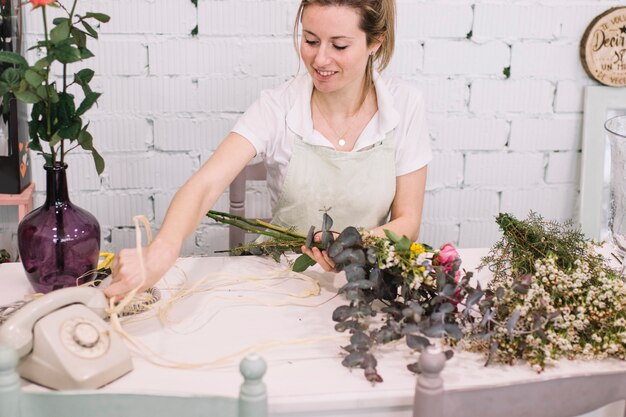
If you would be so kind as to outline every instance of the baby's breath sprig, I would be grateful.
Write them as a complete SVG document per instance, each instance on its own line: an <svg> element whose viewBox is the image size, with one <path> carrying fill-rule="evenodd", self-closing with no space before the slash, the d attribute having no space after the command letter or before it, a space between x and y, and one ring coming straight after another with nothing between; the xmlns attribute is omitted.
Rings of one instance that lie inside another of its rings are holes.
<svg viewBox="0 0 626 417"><path fill-rule="evenodd" d="M626 283L621 275L610 267L598 252L598 244L588 240L569 223L548 222L532 212L527 220L521 221L508 214L500 214L496 220L503 232L503 237L482 261L481 267L489 267L494 275L482 300L478 304L481 314L478 318L468 314L465 324L473 337L466 344L471 349L485 351L489 360L512 364L519 359L527 361L538 373L561 358L578 359L602 359L608 357L626 359Z"/></svg>

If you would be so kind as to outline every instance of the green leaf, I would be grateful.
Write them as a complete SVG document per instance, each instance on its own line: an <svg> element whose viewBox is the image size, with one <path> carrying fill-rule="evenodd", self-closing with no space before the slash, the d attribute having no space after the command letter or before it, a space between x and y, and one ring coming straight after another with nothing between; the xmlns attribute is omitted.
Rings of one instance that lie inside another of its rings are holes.
<svg viewBox="0 0 626 417"><path fill-rule="evenodd" d="M295 272L303 272L309 267L316 264L316 261L311 258L307 255L305 254L301 254L295 261L291 269Z"/></svg>
<svg viewBox="0 0 626 417"><path fill-rule="evenodd" d="M52 154L43 152L41 152L41 154L43 157L45 161L45 165L53 165L53 158Z"/></svg>
<svg viewBox="0 0 626 417"><path fill-rule="evenodd" d="M353 307L345 305L336 308L333 312L332 316L332 320L336 322L342 322L353 316L356 313L357 309Z"/></svg>
<svg viewBox="0 0 626 417"><path fill-rule="evenodd" d="M42 150L40 142L38 138L36 136L35 138L31 138L31 140L29 143L29 147L31 150L41 152Z"/></svg>
<svg viewBox="0 0 626 417"><path fill-rule="evenodd" d="M54 104L58 103L59 99L59 97L54 85L54 84L48 86L48 93L50 97L50 101L53 105Z"/></svg>
<svg viewBox="0 0 626 417"><path fill-rule="evenodd" d="M509 336L509 340L512 340L514 335L514 329L518 321L521 316L521 311L519 308L515 308L506 324L506 328Z"/></svg>
<svg viewBox="0 0 626 417"><path fill-rule="evenodd" d="M75 117L77 118L72 119L69 124L63 126L59 129L58 134L61 138L73 140L77 138L81 130L82 125L82 121L79 117Z"/></svg>
<svg viewBox="0 0 626 417"><path fill-rule="evenodd" d="M468 297L466 301L466 309L472 308L470 307L475 304L485 295L484 291L480 290L476 290L471 294Z"/></svg>
<svg viewBox="0 0 626 417"><path fill-rule="evenodd" d="M62 139L58 133L55 133L52 137L50 141L49 140L50 147L52 147L59 143Z"/></svg>
<svg viewBox="0 0 626 417"><path fill-rule="evenodd" d="M93 106L93 105L101 95L101 93L92 92L87 94L85 98L81 103L75 113L79 116L83 114Z"/></svg>
<svg viewBox="0 0 626 417"><path fill-rule="evenodd" d="M42 71L51 64L47 57L44 57L35 62L35 63L32 68L36 71Z"/></svg>
<svg viewBox="0 0 626 417"><path fill-rule="evenodd" d="M198 35L198 25L196 25L192 30L190 34L192 35L190 36L194 36L194 37Z"/></svg>
<svg viewBox="0 0 626 417"><path fill-rule="evenodd" d="M82 60L87 59L95 56L89 49L85 48L79 48L81 61Z"/></svg>
<svg viewBox="0 0 626 417"><path fill-rule="evenodd" d="M82 59L80 51L77 47L71 46L68 42L68 44L59 45L54 51L54 55L60 63L65 64L79 61Z"/></svg>
<svg viewBox="0 0 626 417"><path fill-rule="evenodd" d="M65 21L67 21L70 19L63 17L56 17L58 18L54 18L52 22L55 25L57 25Z"/></svg>
<svg viewBox="0 0 626 417"><path fill-rule="evenodd" d="M5 69L0 78L13 88L17 88L20 85L21 79L20 71L18 69L10 67L10 68Z"/></svg>
<svg viewBox="0 0 626 417"><path fill-rule="evenodd" d="M68 39L70 32L69 20L64 20L54 27L50 32L50 38L52 43L56 45L63 41Z"/></svg>
<svg viewBox="0 0 626 417"><path fill-rule="evenodd" d="M61 92L59 95L59 101L57 106L55 106L57 117L61 126L66 126L70 124L74 119L76 114L73 95L66 93Z"/></svg>
<svg viewBox="0 0 626 417"><path fill-rule="evenodd" d="M45 104L42 102L38 102L38 103L33 105L32 108L30 117L31 121L38 121L44 113L45 109Z"/></svg>
<svg viewBox="0 0 626 417"><path fill-rule="evenodd" d="M7 83L0 81L0 96L4 96L5 94L9 92L9 87L7 84ZM4 99L3 102L4 104Z"/></svg>
<svg viewBox="0 0 626 417"><path fill-rule="evenodd" d="M33 104L39 102L41 99L38 95L33 92L29 90L24 90L26 91L15 91L14 93L17 99L21 101L26 103Z"/></svg>
<svg viewBox="0 0 626 417"><path fill-rule="evenodd" d="M76 45L80 48L85 48L87 40L85 32L84 32L79 29L75 27L71 27L71 34L76 43Z"/></svg>
<svg viewBox="0 0 626 417"><path fill-rule="evenodd" d="M408 237L404 236L396 243L396 250L399 251L407 251L410 249L412 242Z"/></svg>
<svg viewBox="0 0 626 417"><path fill-rule="evenodd" d="M98 175L101 175L105 168L105 164L104 160L98 152L94 149L92 149L92 155Z"/></svg>
<svg viewBox="0 0 626 417"><path fill-rule="evenodd" d="M84 16L87 18L93 18L97 20L102 23L106 23L110 21L110 16L107 15L102 13L95 13L89 12Z"/></svg>
<svg viewBox="0 0 626 417"><path fill-rule="evenodd" d="M444 326L445 330L448 335L454 339L459 340L463 338L463 333L459 326L457 324L451 323L446 323Z"/></svg>
<svg viewBox="0 0 626 417"><path fill-rule="evenodd" d="M78 142L83 149L88 150L90 151L94 149L93 146L93 138L91 134L87 131L88 123L80 132L78 136Z"/></svg>
<svg viewBox="0 0 626 417"><path fill-rule="evenodd" d="M437 323L423 329L423 334L428 337L442 337L445 333L444 324L442 323Z"/></svg>
<svg viewBox="0 0 626 417"><path fill-rule="evenodd" d="M85 21L84 20L80 22L86 30L88 34L92 37L96 39L98 38L98 34L94 28L89 24Z"/></svg>
<svg viewBox="0 0 626 417"><path fill-rule="evenodd" d="M410 335L410 334L406 336L406 342L409 348L422 352L421 351L432 343L426 338L422 336L414 335Z"/></svg>
<svg viewBox="0 0 626 417"><path fill-rule="evenodd" d="M18 54L13 52L5 51L0 51L0 62L3 62L11 64L17 65L23 68L28 68L28 63L25 58Z"/></svg>
<svg viewBox="0 0 626 417"><path fill-rule="evenodd" d="M48 97L47 93L46 92L47 90L45 85L43 83L36 88L36 94L43 99L47 99Z"/></svg>
<svg viewBox="0 0 626 417"><path fill-rule="evenodd" d="M91 81L94 75L94 71L88 68L86 68L79 71L75 74L75 82L76 82L82 86L82 85L87 84Z"/></svg>
<svg viewBox="0 0 626 417"><path fill-rule="evenodd" d="M390 230L386 229L384 229L384 232L387 238L391 240L394 244L399 242L401 239L401 237L394 232Z"/></svg>
<svg viewBox="0 0 626 417"><path fill-rule="evenodd" d="M439 309L438 311L445 314L450 313L456 310L456 307L452 304L448 302L442 304Z"/></svg>
<svg viewBox="0 0 626 417"><path fill-rule="evenodd" d="M44 77L35 71L31 69L27 69L24 74L24 77L29 84L33 87L37 87L41 85L45 79Z"/></svg>

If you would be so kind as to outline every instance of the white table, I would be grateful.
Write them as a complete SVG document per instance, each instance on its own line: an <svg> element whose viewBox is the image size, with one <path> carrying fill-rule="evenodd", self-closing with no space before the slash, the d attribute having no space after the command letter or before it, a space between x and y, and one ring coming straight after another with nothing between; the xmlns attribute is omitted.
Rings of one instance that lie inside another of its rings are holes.
<svg viewBox="0 0 626 417"><path fill-rule="evenodd" d="M331 318L334 308L345 303L341 296L332 298L342 283L342 275L325 273L318 269L310 269L306 274L320 281L320 295L302 299L288 298L278 291L301 291L305 281L280 279L273 281L270 288L259 287L249 282L191 295L174 306L169 318L181 321L164 327L157 318L127 323L125 329L160 355L181 362L204 362L218 359L260 343L275 343L273 347L258 351L268 361L268 370L264 380L268 388L270 416L332 416L407 417L412 415L416 377L406 369L406 365L418 358L400 344L384 347L378 351L378 369L385 381L372 387L359 368L352 372L341 365L341 345L347 344L347 335L336 332ZM240 380L236 367L243 354L220 366L186 370L157 367L138 355L134 357L134 371L101 389L107 392L133 392L159 394L197 393L236 396ZM497 365L483 368L484 358L477 354L462 352L455 355L446 365L442 375L446 389L459 389L519 384L565 376L611 373L617 370L626 372L626 362L615 360L597 362L565 361L539 375L523 364L513 367ZM209 276L209 280L248 275L267 275L284 271L286 266L265 258L252 257L181 258L164 279L170 283L180 282L185 275L190 283ZM0 306L22 298L32 292L20 264L0 264ZM486 252L482 249L460 250L465 269L471 269ZM318 306L312 307L290 305L276 306L262 305L281 303L289 300ZM25 381L23 389L35 391L44 389ZM608 411L622 415L623 405L619 404ZM477 275L482 282L489 279L485 271ZM308 338L309 344L292 344Z"/></svg>

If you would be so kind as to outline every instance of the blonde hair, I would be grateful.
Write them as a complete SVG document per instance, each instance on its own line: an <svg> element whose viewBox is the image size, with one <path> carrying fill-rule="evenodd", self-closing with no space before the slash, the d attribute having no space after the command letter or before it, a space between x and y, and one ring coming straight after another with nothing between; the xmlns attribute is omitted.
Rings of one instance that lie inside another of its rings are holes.
<svg viewBox="0 0 626 417"><path fill-rule="evenodd" d="M389 65L394 51L395 43L395 17L396 11L395 0L301 0L296 16L293 33L294 45L298 53L298 31L304 10L307 6L315 4L322 6L346 6L355 9L361 16L359 27L366 35L366 42L369 46L381 40L381 44L374 54L369 56L366 68L360 105L364 102L367 95L373 84L374 61L377 63L376 69L381 72Z"/></svg>

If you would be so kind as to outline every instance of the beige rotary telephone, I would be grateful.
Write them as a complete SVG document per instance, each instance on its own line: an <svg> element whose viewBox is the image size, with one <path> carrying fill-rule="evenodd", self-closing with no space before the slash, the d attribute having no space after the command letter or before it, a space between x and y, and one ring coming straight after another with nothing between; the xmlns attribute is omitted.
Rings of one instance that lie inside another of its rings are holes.
<svg viewBox="0 0 626 417"><path fill-rule="evenodd" d="M28 303L10 317L0 327L0 342L16 350L20 358L17 370L22 377L41 385L56 389L96 389L120 377L133 369L130 353L123 341L103 320L106 315L107 300L101 289L90 287L74 287L56 290Z"/></svg>

